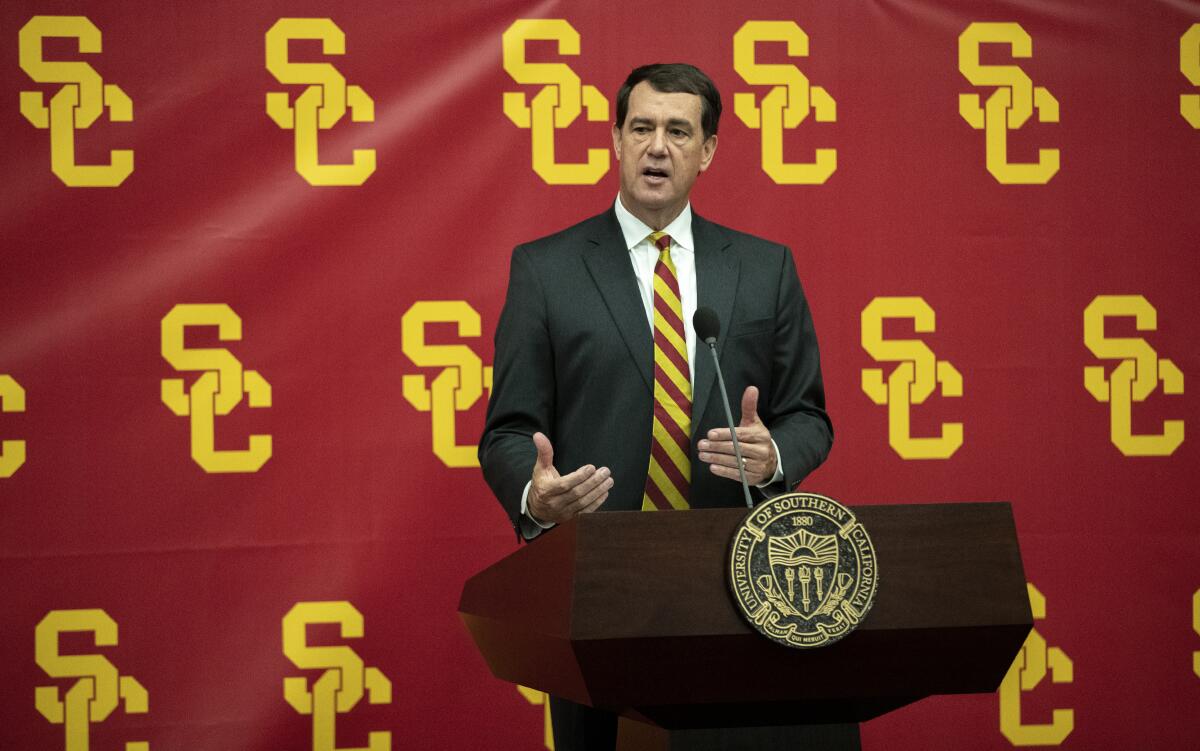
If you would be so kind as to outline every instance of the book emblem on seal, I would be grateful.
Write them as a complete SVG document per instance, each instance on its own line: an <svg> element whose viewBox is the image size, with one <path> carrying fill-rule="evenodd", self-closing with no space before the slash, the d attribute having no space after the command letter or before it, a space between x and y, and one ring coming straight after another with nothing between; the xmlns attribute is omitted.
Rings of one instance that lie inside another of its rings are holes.
<svg viewBox="0 0 1200 751"><path fill-rule="evenodd" d="M879 576L874 549L866 530L845 506L827 497L806 493L789 493L768 500L753 508L735 532L729 559L729 583L739 610L761 634L790 647L809 648L824 646L844 637L858 626L874 602Z"/></svg>

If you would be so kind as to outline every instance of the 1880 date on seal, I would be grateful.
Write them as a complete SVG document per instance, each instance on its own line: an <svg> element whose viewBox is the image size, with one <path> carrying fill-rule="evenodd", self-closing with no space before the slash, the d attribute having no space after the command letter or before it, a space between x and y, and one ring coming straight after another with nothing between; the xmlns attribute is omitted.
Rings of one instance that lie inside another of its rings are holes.
<svg viewBox="0 0 1200 751"><path fill-rule="evenodd" d="M875 552L866 530L846 507L827 497L805 493L790 493L773 498L753 508L735 532L729 559L729 580L734 599L743 614L760 633L783 645L800 648L814 648L830 644L854 630L870 610L876 594L878 574Z"/></svg>

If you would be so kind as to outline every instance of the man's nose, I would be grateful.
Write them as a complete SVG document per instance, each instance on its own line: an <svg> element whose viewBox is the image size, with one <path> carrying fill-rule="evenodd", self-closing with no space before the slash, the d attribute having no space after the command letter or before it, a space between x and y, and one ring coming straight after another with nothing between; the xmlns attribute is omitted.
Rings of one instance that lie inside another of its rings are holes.
<svg viewBox="0 0 1200 751"><path fill-rule="evenodd" d="M665 129L657 128L653 131L649 145L649 151L656 155L665 155L666 151L666 138Z"/></svg>

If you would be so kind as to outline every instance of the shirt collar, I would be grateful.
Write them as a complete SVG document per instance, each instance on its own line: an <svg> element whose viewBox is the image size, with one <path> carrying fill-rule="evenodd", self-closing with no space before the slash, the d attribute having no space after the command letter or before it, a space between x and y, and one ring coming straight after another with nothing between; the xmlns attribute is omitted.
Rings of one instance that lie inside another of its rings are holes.
<svg viewBox="0 0 1200 751"><path fill-rule="evenodd" d="M635 216L624 207L618 194L614 208L627 248L631 250L655 231ZM692 232L692 213L689 201L680 213L663 231L672 237L672 247L688 251L695 251Z"/></svg>

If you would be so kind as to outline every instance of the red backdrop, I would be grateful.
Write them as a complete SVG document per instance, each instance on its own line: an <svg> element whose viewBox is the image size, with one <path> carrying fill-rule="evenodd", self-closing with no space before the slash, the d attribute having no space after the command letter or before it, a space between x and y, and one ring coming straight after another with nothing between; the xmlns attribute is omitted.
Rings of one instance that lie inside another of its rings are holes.
<svg viewBox="0 0 1200 751"><path fill-rule="evenodd" d="M1034 637L998 695L930 699L863 726L864 748L1003 749L1032 742L1078 748L1195 748L1200 732L1200 518L1196 501L1198 401L1197 245L1200 240L1200 4L1184 2L761 2L750 12L734 4L281 2L196 4L18 1L0 5L4 136L0 143L0 437L7 441L0 464L0 748L54 748L89 737L95 749L144 740L153 748L320 749L332 717L339 747L367 746L369 732L390 732L390 748L541 748L542 707L488 674L454 611L463 580L514 549L511 531L473 464L511 247L606 208L617 192L609 129L617 85L636 63L687 59L710 73L726 98L718 154L692 196L698 214L791 246L818 325L835 446L828 462L801 485L851 504L1008 500L1014 505L1027 575L1046 603Z"/></svg>

